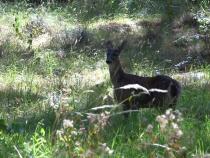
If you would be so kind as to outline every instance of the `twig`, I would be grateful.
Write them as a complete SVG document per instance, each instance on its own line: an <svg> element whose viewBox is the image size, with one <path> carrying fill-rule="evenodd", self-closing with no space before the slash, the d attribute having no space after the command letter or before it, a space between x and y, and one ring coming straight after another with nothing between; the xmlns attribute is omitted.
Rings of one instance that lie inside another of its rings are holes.
<svg viewBox="0 0 210 158"><path fill-rule="evenodd" d="M168 150L171 150L175 151L175 150L165 145L157 144L144 143L143 145L151 146L158 147Z"/></svg>
<svg viewBox="0 0 210 158"><path fill-rule="evenodd" d="M133 112L139 112L139 110L127 110L125 111L124 111L112 114L113 115L109 115L109 117L110 117L123 114ZM86 115L91 116L97 116L100 114L89 113L85 113Z"/></svg>
<svg viewBox="0 0 210 158"><path fill-rule="evenodd" d="M104 106L100 106L92 108L90 109L92 110L96 110L108 108L114 108L119 106L121 105L102 105Z"/></svg>
<svg viewBox="0 0 210 158"><path fill-rule="evenodd" d="M110 115L110 117L113 116L124 114L132 112L139 112L139 110L128 110L120 112Z"/></svg>
<svg viewBox="0 0 210 158"><path fill-rule="evenodd" d="M17 152L20 158L23 158L16 146L15 145L13 146L14 148Z"/></svg>

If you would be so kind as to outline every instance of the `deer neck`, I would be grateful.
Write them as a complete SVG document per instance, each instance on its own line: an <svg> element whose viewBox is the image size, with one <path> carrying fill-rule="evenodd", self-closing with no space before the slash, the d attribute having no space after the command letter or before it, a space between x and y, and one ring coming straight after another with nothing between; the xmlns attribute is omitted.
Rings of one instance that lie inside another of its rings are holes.
<svg viewBox="0 0 210 158"><path fill-rule="evenodd" d="M124 75L124 71L123 70L120 62L118 58L116 61L109 65L110 79L111 77L112 84L115 86L113 87L117 87L118 86L118 82L120 78Z"/></svg>

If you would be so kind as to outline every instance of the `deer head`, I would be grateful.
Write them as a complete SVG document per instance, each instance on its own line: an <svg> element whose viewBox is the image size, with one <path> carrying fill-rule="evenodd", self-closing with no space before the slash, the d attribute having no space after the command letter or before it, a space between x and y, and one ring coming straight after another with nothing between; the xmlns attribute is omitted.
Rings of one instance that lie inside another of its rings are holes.
<svg viewBox="0 0 210 158"><path fill-rule="evenodd" d="M106 56L106 62L107 64L111 64L118 59L119 56L126 42L127 41L123 41L120 46L119 46L116 48L114 48L112 42L110 41L109 40L106 44L107 53Z"/></svg>

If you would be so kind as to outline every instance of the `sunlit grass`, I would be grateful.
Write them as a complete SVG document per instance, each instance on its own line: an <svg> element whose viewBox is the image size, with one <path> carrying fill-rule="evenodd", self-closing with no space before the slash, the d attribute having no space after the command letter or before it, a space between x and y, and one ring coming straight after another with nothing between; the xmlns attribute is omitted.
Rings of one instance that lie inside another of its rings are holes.
<svg viewBox="0 0 210 158"><path fill-rule="evenodd" d="M4 94L0 101L9 107L1 107L1 118L6 119L9 127L16 131L24 131L19 137L19 141L15 140L15 133L11 140L6 133L1 133L2 139L6 144L1 148L2 154L9 155L4 151L7 150L11 151L10 155L17 155L17 153L13 146L15 145L21 153L23 155L33 154L39 157L40 155L48 157L54 154L52 144L44 145L52 140L44 135L39 135L37 129L33 135L26 133L33 131L28 131L28 125L24 123L27 121L31 122L30 126L36 126L39 121L44 122L41 130L46 132L49 122L42 114L50 117L48 99L48 94L56 90L60 84L63 85L68 99L67 109L74 109L74 111L82 110L87 111L92 107L104 104L102 100L111 87L111 84L106 82L109 78L108 69L102 59L98 61L93 58L91 62L94 66L88 66L89 64L88 58L84 56L73 62L68 65L65 65L66 70L65 77L54 76L49 70L49 76L37 75L36 71L31 74L18 72L18 70L11 70L1 76L2 91ZM193 154L203 154L209 151L208 147L209 145L209 114L210 110L209 103L209 85L204 86L198 81L194 82L183 88L182 96L177 107L183 114L183 122L180 124L184 134L182 143L187 149L189 156ZM158 127L155 122L155 117L161 113L153 109L149 109L145 110L140 110L139 114L137 114L125 121L122 116L116 116L111 119L111 123L104 128L103 140L114 150L114 157L131 157L146 157L151 154L155 154L159 153L161 155L164 151L156 149L143 150L141 144L147 141L145 130L148 124L153 124L155 127L155 131L156 135L159 135ZM42 67L48 67L47 69L53 69L53 64L46 64ZM36 100L33 95L34 93L42 96L41 98ZM133 70L133 72L139 72L137 65ZM10 99L10 102L5 104L4 98ZM42 148L36 147L39 143L43 144ZM32 118L37 118L37 121L31 121ZM147 74L151 75L148 71L152 70L147 69ZM204 68L202 72L207 72ZM91 90L94 92L89 92L86 90ZM29 91L33 94L29 96ZM79 66L81 68L78 74ZM103 86L98 86L99 84L103 84ZM24 67L23 70L28 68ZM17 93L14 93L16 89Z"/></svg>
<svg viewBox="0 0 210 158"><path fill-rule="evenodd" d="M89 113L101 114L101 111L94 112L91 108L103 105L115 104L112 91L112 86L110 82L108 66L106 65L104 57L105 51L102 47L101 37L107 36L93 30L108 23L127 24L131 26L137 21L145 20L154 22L159 22L161 16L159 14L152 16L143 17L139 18L139 16L129 17L126 15L120 15L113 18L99 19L94 19L89 23L81 23L70 14L68 14L68 8L63 9L58 7L57 9L41 7L26 11L26 7L21 6L18 11L14 6L2 6L6 7L0 20L0 25L4 30L0 39L7 39L8 36L10 41L2 47L6 50L0 60L1 63L0 68L1 72L0 77L0 157L4 158L27 157L43 158L54 157L63 158L72 156L112 157L137 157L141 158L156 157L167 157L167 152L164 148L160 148L156 146L149 147L144 145L145 143L152 144L158 143L162 145L167 145L166 136L161 132L160 127L155 118L164 112L154 109L141 109L126 119L121 115L114 115L122 110L121 107L110 111L112 115L107 124L102 129L98 129L98 122L91 123L88 121L92 116L87 117ZM163 74L167 74L180 81L184 87L177 108L183 115L179 126L183 133L177 148L184 147L187 157L205 154L210 152L210 103L209 66L199 67L194 68L191 73L201 73L205 76L198 76L181 73L165 67L164 62L151 62L158 59L154 57L154 52L149 50L144 50L144 52L126 50L123 52L121 60L126 72L146 76L150 76L154 75L159 71ZM17 38L13 26L15 16L18 16L21 22L20 28L24 28L29 19L37 15L41 16L50 26L55 32L66 28L73 29L81 24L98 36L95 41L91 41L93 45L97 45L95 49L85 47L77 48L71 47L65 50L66 58L60 58L56 56L56 49L44 48L38 46L34 48L34 57L28 59L24 59L20 56L27 52L27 41ZM57 130L63 129L63 119L73 120L73 127L65 129L66 135L60 137L56 136ZM146 131L148 125L153 125L153 133L149 135ZM107 113L102 111L102 122ZM84 133L74 133L85 129ZM182 75L188 75L185 79Z"/></svg>

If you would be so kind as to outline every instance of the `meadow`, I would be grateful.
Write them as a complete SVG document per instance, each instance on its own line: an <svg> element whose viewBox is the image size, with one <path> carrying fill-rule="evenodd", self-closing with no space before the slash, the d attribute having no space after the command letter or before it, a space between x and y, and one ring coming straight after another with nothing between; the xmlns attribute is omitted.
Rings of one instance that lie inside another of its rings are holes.
<svg viewBox="0 0 210 158"><path fill-rule="evenodd" d="M79 12L78 8L73 9L59 4L33 5L25 2L9 3L0 2L0 64L0 158L48 158L52 157L65 158L82 157L86 158L103 157L126 158L184 158L188 157L201 158L207 157L210 150L210 69L208 62L200 64L194 62L186 72L181 72L173 67L181 58L180 52L184 49L179 49L176 54L168 52L170 44L171 34L167 25L161 21L164 13L159 8L154 12L150 12L143 9L141 14L131 13L124 8L118 14L97 16L90 18L96 12L90 12L88 18ZM113 99L113 89L110 80L108 67L105 61L106 50L103 44L110 39L117 45L124 39L128 39L128 44L123 52L121 58L125 71L144 76L151 76L159 73L169 75L181 82L183 89L175 111L168 109L164 111L156 109L140 109L131 113L126 120L123 115L121 106ZM208 27L204 24L208 23L209 14L207 14L206 21L199 20L201 26L206 26L208 34ZM113 108L99 108L105 105L113 105ZM160 40L159 31L165 37ZM150 7L150 0L147 4L142 7ZM154 2L154 7L162 7ZM195 40L190 43L195 45ZM191 28L189 32L195 31ZM167 18L166 22L171 23ZM173 51L175 47L169 50ZM168 60L170 56L172 60Z"/></svg>

